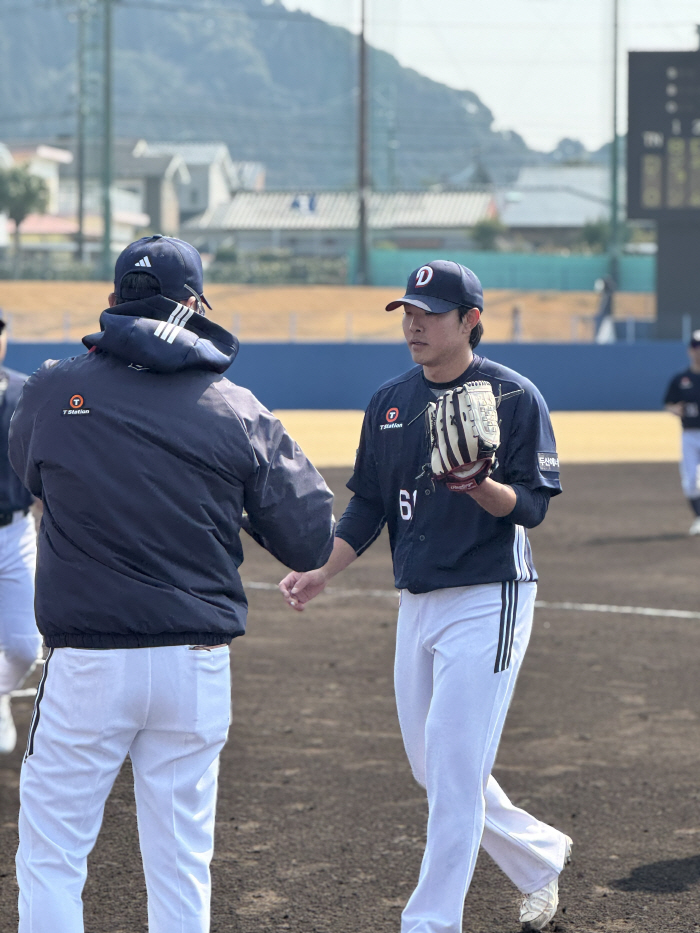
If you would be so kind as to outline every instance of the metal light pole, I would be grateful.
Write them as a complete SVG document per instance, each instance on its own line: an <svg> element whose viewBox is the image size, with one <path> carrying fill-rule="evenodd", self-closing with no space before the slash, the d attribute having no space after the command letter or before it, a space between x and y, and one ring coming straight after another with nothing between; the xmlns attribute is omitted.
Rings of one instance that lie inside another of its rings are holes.
<svg viewBox="0 0 700 933"><path fill-rule="evenodd" d="M611 177L611 201L610 224L609 260L609 273L616 287L619 283L619 192L618 179L619 157L618 116L618 12L619 0L612 0L613 4L613 73L612 90L613 100L612 114L613 132L610 163Z"/></svg>
<svg viewBox="0 0 700 933"><path fill-rule="evenodd" d="M102 273L105 279L111 280L113 271L111 248L112 209L111 198L113 167L113 124L112 101L112 0L103 0L104 8L103 51L103 146L102 156L103 218Z"/></svg>
<svg viewBox="0 0 700 933"><path fill-rule="evenodd" d="M77 210L78 230L76 242L78 261L82 263L85 259L84 209L85 193L85 122L87 103L86 74L86 49L87 17L86 0L80 0L78 8L78 39L77 72L78 95L76 146L77 192Z"/></svg>
<svg viewBox="0 0 700 933"><path fill-rule="evenodd" d="M361 16L358 64L359 78L358 119L358 199L357 266L356 283L362 285L370 284L368 244L368 216L369 184L367 166L367 50L365 38L365 0L361 0Z"/></svg>

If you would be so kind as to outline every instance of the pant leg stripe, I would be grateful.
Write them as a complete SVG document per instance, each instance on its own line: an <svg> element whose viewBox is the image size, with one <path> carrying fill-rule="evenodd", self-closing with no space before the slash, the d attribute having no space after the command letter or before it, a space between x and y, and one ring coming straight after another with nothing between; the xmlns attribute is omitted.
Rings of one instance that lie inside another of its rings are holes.
<svg viewBox="0 0 700 933"><path fill-rule="evenodd" d="M502 582L501 598L502 602L500 618L499 637L497 653L494 669L494 673L499 673L503 668L501 667L504 654L509 599L508 582Z"/></svg>
<svg viewBox="0 0 700 933"><path fill-rule="evenodd" d="M34 739L40 717L40 704L44 694L45 684L48 672L49 665L54 649L50 647L45 663L37 693L28 738L27 747L24 758L25 762L33 753L34 749Z"/></svg>
<svg viewBox="0 0 700 933"><path fill-rule="evenodd" d="M518 600L518 590L519 586L518 581L513 581L512 586L511 612L509 637L508 641L506 662L505 668L510 667L515 628L517 618Z"/></svg>
<svg viewBox="0 0 700 933"><path fill-rule="evenodd" d="M504 644L500 670L503 671L507 669L509 661L509 647L511 638L513 614L513 595L514 581L507 581L508 603L505 624L505 629Z"/></svg>

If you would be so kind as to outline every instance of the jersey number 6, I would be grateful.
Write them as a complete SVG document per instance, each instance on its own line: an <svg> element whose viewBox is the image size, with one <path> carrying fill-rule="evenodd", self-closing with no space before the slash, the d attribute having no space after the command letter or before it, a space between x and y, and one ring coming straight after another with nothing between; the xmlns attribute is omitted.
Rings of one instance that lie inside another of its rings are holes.
<svg viewBox="0 0 700 933"><path fill-rule="evenodd" d="M401 516L403 520L410 521L412 518L416 500L417 490L414 490L412 494L408 491L403 489L400 492L399 503Z"/></svg>

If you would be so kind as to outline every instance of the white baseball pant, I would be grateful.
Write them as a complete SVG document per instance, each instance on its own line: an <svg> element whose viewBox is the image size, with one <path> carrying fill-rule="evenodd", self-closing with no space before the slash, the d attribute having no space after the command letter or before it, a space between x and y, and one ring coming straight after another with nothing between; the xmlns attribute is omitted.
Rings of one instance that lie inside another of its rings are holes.
<svg viewBox="0 0 700 933"><path fill-rule="evenodd" d="M42 640L36 626L34 611L34 580L36 560L36 533L33 515L16 512L12 523L0 529L0 695L9 693L18 687L33 667L40 652Z"/></svg>
<svg viewBox="0 0 700 933"><path fill-rule="evenodd" d="M426 846L418 883L402 914L402 933L461 933L465 897L472 878L480 844L523 893L536 892L559 874L565 862L566 836L512 804L491 774L506 714L530 636L537 584L516 581L445 589L417 595L402 590L398 621L395 679L398 714L406 751L416 780L427 789L429 808Z"/></svg>
<svg viewBox="0 0 700 933"><path fill-rule="evenodd" d="M684 494L688 499L694 499L700 497L700 429L684 429L682 433L682 457L680 465L681 481Z"/></svg>
<svg viewBox="0 0 700 933"><path fill-rule="evenodd" d="M139 837L147 887L149 933L208 933L210 918L210 862L212 857L219 754L226 739L230 716L230 674L228 646L204 650L180 646L132 649L89 650L66 648L50 650L37 696L20 783L19 847L16 860L19 889L19 933L83 933L82 892L87 874L87 859L100 829L105 802L127 753L133 766Z"/></svg>

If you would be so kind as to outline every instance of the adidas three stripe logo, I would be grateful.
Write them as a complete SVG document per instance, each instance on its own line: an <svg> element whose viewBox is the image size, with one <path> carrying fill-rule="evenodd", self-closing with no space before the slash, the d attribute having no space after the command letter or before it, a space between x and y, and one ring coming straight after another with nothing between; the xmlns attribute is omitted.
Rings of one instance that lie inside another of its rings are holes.
<svg viewBox="0 0 700 933"><path fill-rule="evenodd" d="M153 335L172 344L195 310L178 303L175 310L172 312L167 321L160 322Z"/></svg>
<svg viewBox="0 0 700 933"><path fill-rule="evenodd" d="M135 263L135 266L140 267L150 268L151 264L148 256L142 257L142 259Z"/></svg>

